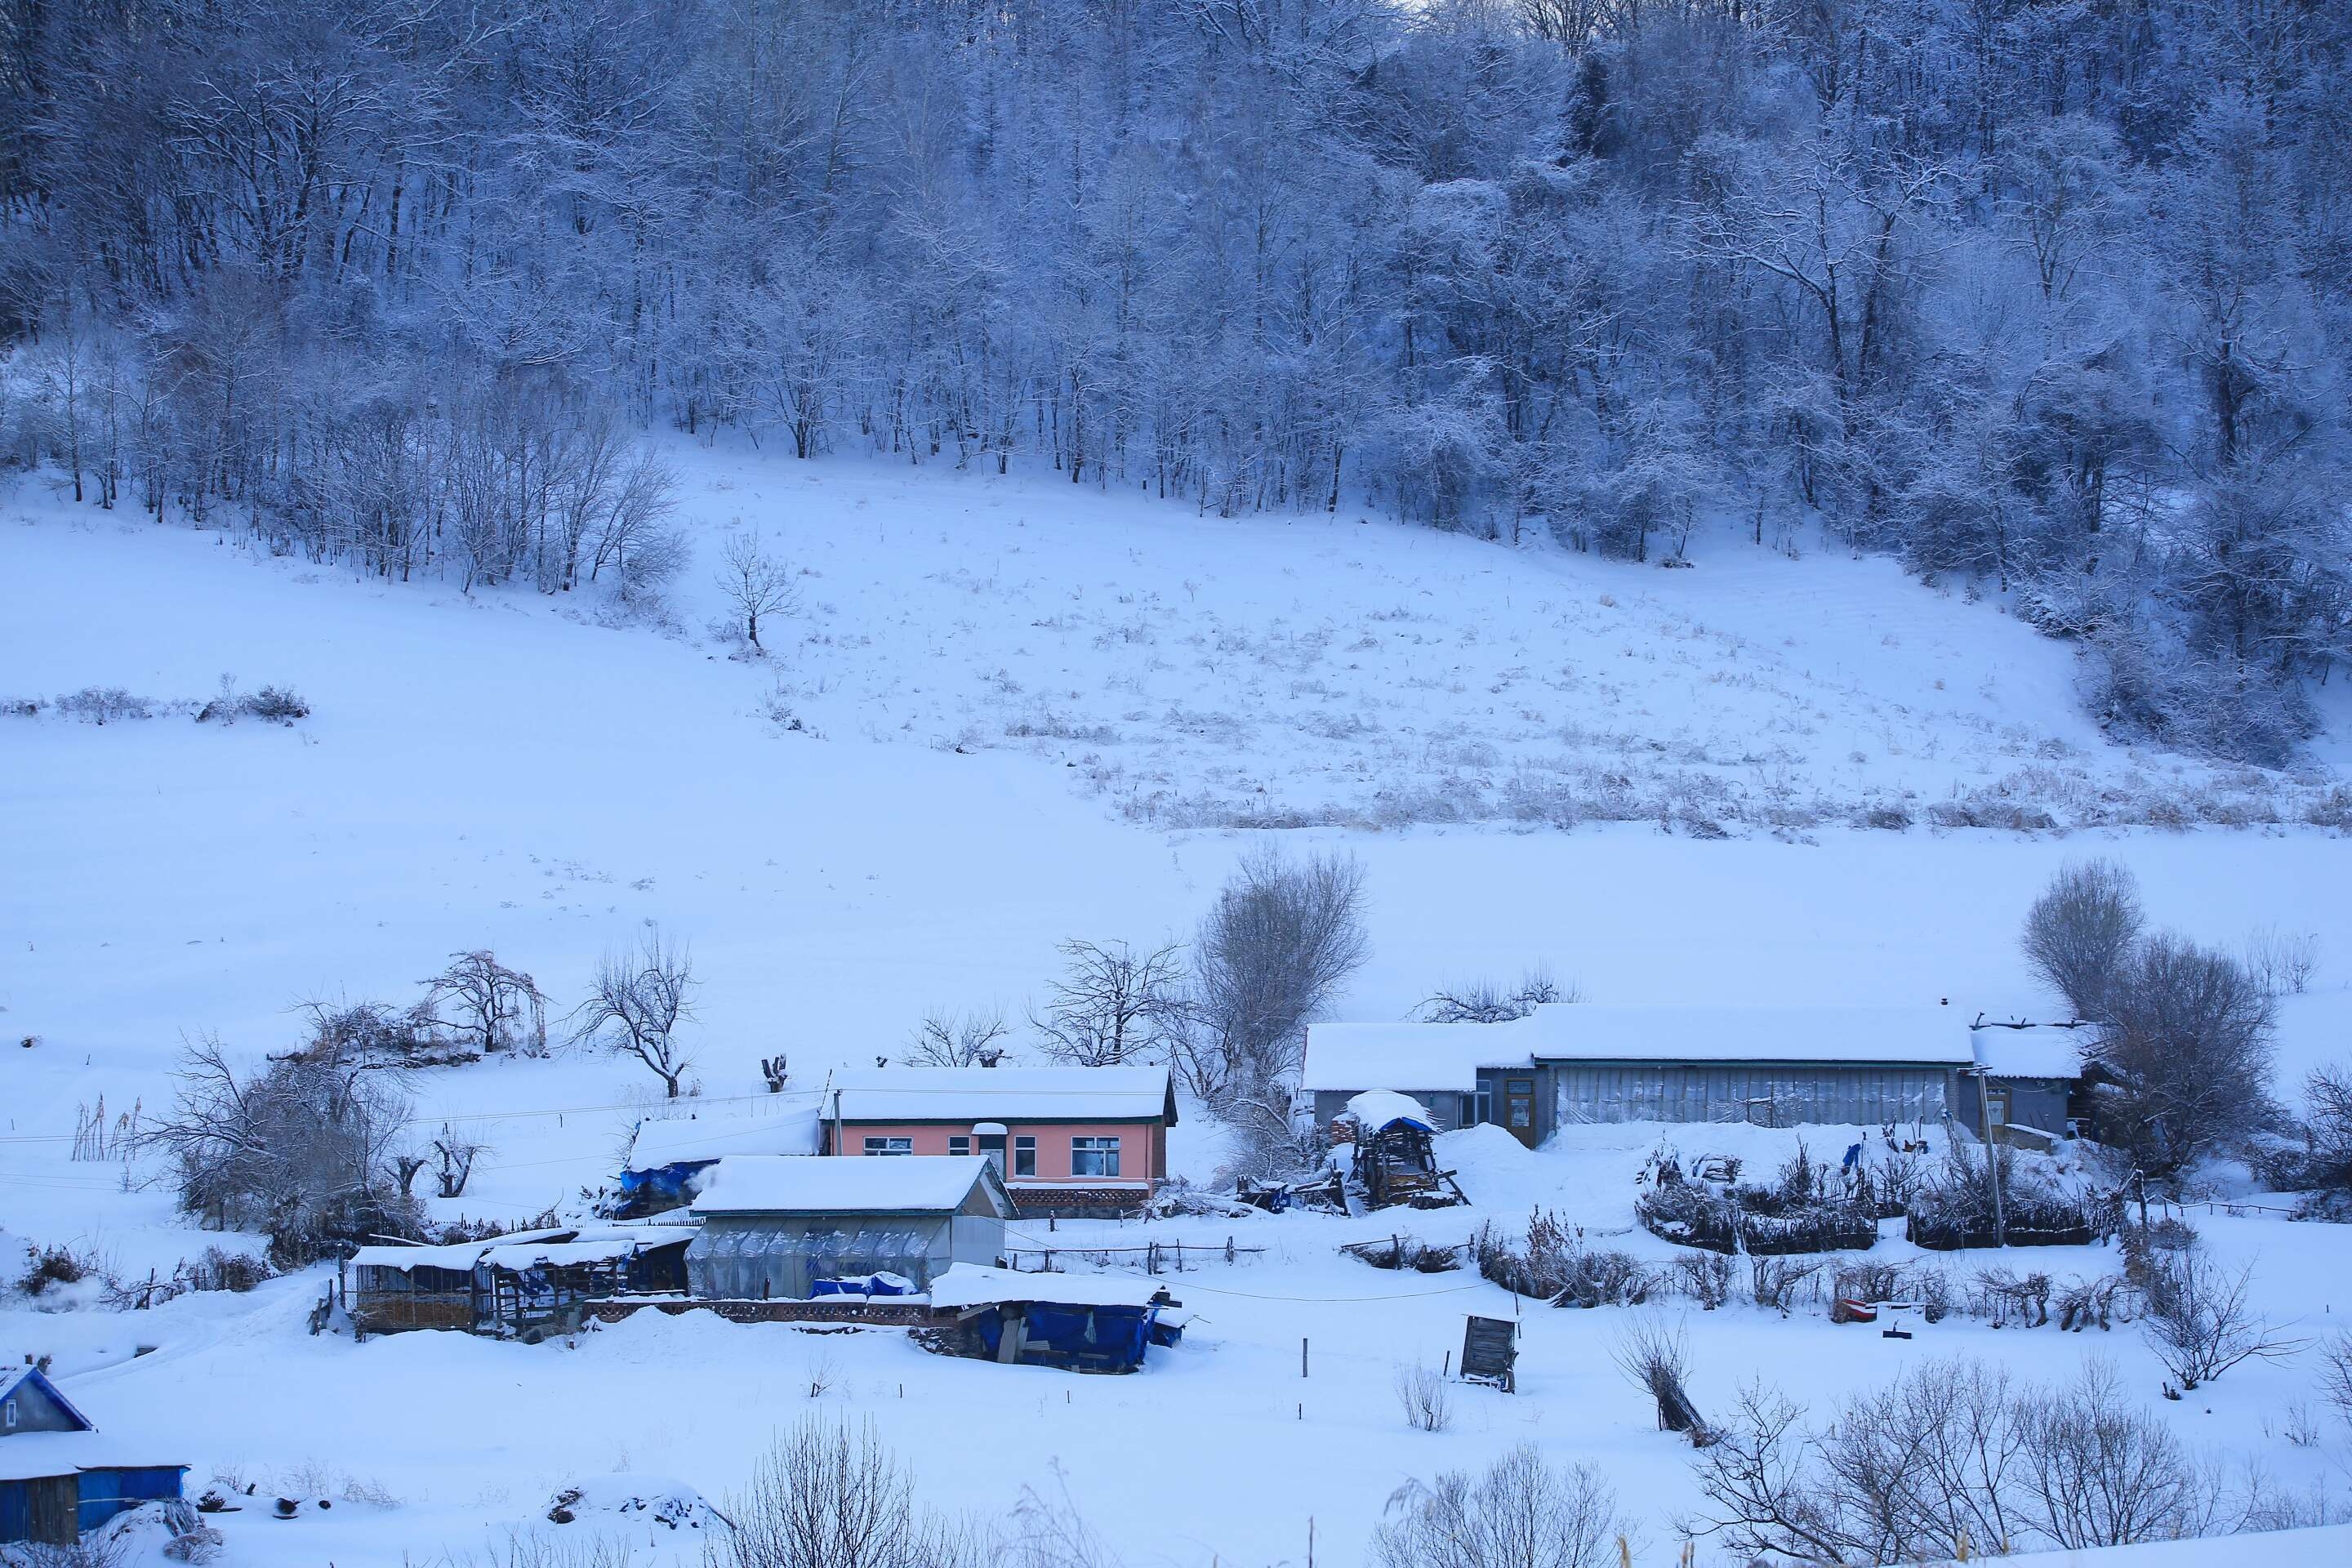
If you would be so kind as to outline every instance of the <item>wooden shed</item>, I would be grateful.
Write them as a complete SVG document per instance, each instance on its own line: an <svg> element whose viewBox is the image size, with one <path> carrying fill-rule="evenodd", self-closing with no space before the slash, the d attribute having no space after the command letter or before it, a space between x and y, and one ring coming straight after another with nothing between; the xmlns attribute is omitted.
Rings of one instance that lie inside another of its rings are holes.
<svg viewBox="0 0 2352 1568"><path fill-rule="evenodd" d="M354 1326L362 1334L447 1328L529 1342L578 1327L583 1303L635 1296L681 1293L686 1288L684 1255L696 1232L692 1226L614 1225L537 1230L436 1247L375 1246L360 1249L347 1264L346 1300Z"/></svg>
<svg viewBox="0 0 2352 1568"><path fill-rule="evenodd" d="M0 1373L0 1542L69 1546L126 1510L149 1501L181 1498L185 1464L165 1462L101 1435L38 1368L25 1366Z"/></svg>

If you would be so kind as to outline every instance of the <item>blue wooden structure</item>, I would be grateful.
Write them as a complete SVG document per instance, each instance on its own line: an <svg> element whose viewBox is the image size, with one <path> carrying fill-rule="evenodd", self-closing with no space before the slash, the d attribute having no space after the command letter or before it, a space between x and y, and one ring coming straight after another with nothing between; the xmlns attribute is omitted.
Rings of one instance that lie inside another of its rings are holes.
<svg viewBox="0 0 2352 1568"><path fill-rule="evenodd" d="M99 1436L95 1427L37 1367L28 1365L0 1372L0 1542L70 1545L125 1510L148 1501L181 1499L185 1465L133 1462Z"/></svg>

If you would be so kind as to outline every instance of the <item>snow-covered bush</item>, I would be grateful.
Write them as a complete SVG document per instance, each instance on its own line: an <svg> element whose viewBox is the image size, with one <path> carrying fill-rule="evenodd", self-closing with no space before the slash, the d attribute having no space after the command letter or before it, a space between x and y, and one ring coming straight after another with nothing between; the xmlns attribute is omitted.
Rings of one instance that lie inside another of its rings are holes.
<svg viewBox="0 0 2352 1568"><path fill-rule="evenodd" d="M1948 1147L1942 1165L1922 1182L1911 1203L1906 1236L1916 1245L1934 1250L2000 1246L2076 1246L2088 1244L2104 1227L2090 1203L2059 1187L2035 1165L2018 1158L2014 1150L2003 1145L1993 1150L2001 1193L2002 1234L1995 1236L1994 1205L1984 1160L1956 1143Z"/></svg>
<svg viewBox="0 0 2352 1568"><path fill-rule="evenodd" d="M2158 1262L2141 1289L2147 1307L2142 1330L2152 1351L2185 1390L2196 1388L2250 1359L2279 1359L2295 1352L2303 1342L2276 1334L2251 1304L2252 1266L2231 1274L2196 1252L2184 1251Z"/></svg>
<svg viewBox="0 0 2352 1568"><path fill-rule="evenodd" d="M1805 1562L1936 1561L2042 1547L2082 1548L2225 1532L2245 1521L2248 1499L2231 1499L2217 1471L2193 1456L2163 1422L2126 1400L2113 1372L2093 1363L2073 1382L2054 1389L2015 1385L2007 1372L1965 1357L1928 1361L1900 1372L1885 1387L1852 1397L1822 1426L1808 1426L1804 1407L1758 1384L1743 1391L1736 1415L1695 1460L1705 1502L1696 1531L1739 1553Z"/></svg>
<svg viewBox="0 0 2352 1568"><path fill-rule="evenodd" d="M1658 1282L1651 1270L1623 1251L1587 1247L1581 1227L1568 1225L1546 1210L1532 1212L1525 1238L1516 1244L1489 1222L1483 1224L1471 1247L1482 1277L1517 1293L1548 1300L1557 1306L1595 1307L1606 1304L1634 1304L1647 1300Z"/></svg>
<svg viewBox="0 0 2352 1568"><path fill-rule="evenodd" d="M191 1044L182 1056L180 1093L171 1112L149 1121L142 1142L163 1154L184 1211L218 1227L267 1230L273 1259L285 1268L308 1264L331 1247L383 1235L415 1235L423 1217L389 1175L390 1143L404 1121L408 1104L388 1079L332 1051L309 1051L273 1060L257 1070L240 1070L218 1038L207 1036Z"/></svg>
<svg viewBox="0 0 2352 1568"><path fill-rule="evenodd" d="M706 1538L705 1546L712 1568L948 1568L975 1559L971 1532L964 1524L916 1505L911 1471L881 1442L870 1419L856 1426L811 1415L780 1436L757 1465L750 1486L726 1510L732 1528Z"/></svg>
<svg viewBox="0 0 2352 1568"><path fill-rule="evenodd" d="M1445 1472L1428 1484L1410 1483L1391 1504L1393 1516L1381 1525L1373 1540L1373 1561L1382 1568L1602 1568L1620 1560L1619 1544L1629 1530L1619 1511L1614 1493L1595 1468L1585 1464L1554 1468L1533 1444L1521 1444L1475 1479L1465 1472Z"/></svg>
<svg viewBox="0 0 2352 1568"><path fill-rule="evenodd" d="M1449 1429L1453 1416L1449 1382L1443 1371L1418 1361L1409 1364L1401 1363L1394 1368L1393 1387L1409 1426L1415 1430L1435 1433Z"/></svg>

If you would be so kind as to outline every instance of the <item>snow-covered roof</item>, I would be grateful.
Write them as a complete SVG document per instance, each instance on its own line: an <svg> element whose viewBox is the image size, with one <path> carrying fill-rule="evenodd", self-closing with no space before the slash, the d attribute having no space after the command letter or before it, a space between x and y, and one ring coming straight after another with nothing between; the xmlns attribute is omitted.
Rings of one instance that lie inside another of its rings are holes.
<svg viewBox="0 0 2352 1568"><path fill-rule="evenodd" d="M1077 1121L1175 1119L1169 1070L1163 1067L1109 1067L1106 1068L893 1068L838 1074L825 1115L852 1122L953 1122L1067 1121Z"/></svg>
<svg viewBox="0 0 2352 1568"><path fill-rule="evenodd" d="M774 1109L731 1114L703 1113L687 1117L644 1121L637 1126L625 1169L646 1172L671 1164L712 1160L733 1154L816 1155L819 1145L819 1119L816 1097L781 1103Z"/></svg>
<svg viewBox="0 0 2352 1568"><path fill-rule="evenodd" d="M1359 1090L1370 1089L1473 1090L1479 1068L1529 1067L1528 1019L1501 1024L1324 1023L1309 1026L1301 1086L1307 1090Z"/></svg>
<svg viewBox="0 0 2352 1568"><path fill-rule="evenodd" d="M1438 1131L1426 1107L1404 1094L1390 1089L1370 1089L1357 1094L1347 1101L1346 1112L1369 1132L1375 1132L1401 1121L1426 1131Z"/></svg>
<svg viewBox="0 0 2352 1568"><path fill-rule="evenodd" d="M0 1439L0 1482L67 1475L92 1468L187 1468L184 1462L162 1458L144 1448L127 1447L122 1440L94 1431L56 1432L20 1432Z"/></svg>
<svg viewBox="0 0 2352 1568"><path fill-rule="evenodd" d="M22 1364L12 1367L0 1367L0 1402L16 1394L23 1385L35 1385L68 1417L77 1422L86 1430L94 1428L94 1424L79 1411L47 1375L33 1364Z"/></svg>
<svg viewBox="0 0 2352 1568"><path fill-rule="evenodd" d="M695 1227L634 1225L533 1230L441 1246L374 1246L360 1248L350 1260L352 1266L387 1267L405 1272L421 1266L468 1272L482 1261L498 1268L519 1270L538 1262L570 1265L626 1258L637 1250L690 1239L698 1233Z"/></svg>
<svg viewBox="0 0 2352 1568"><path fill-rule="evenodd" d="M950 1213L963 1205L976 1184L984 1184L1001 1194L1002 1186L987 1156L803 1157L746 1155L728 1157L712 1169L691 1206L701 1214L761 1213L856 1214Z"/></svg>
<svg viewBox="0 0 2352 1568"><path fill-rule="evenodd" d="M470 1271L485 1251L502 1241L515 1239L503 1237L478 1241L432 1246L378 1245L360 1247L349 1260L352 1267L384 1267L405 1272L423 1266L458 1271ZM570 1233L559 1231L549 1233L523 1233L528 1236L565 1235Z"/></svg>
<svg viewBox="0 0 2352 1568"><path fill-rule="evenodd" d="M1533 1026L1533 1055L1538 1059L1680 1062L1788 1062L1829 1064L1898 1063L1963 1067L1972 1064L1965 1016L1940 1005L1853 1005L1771 1006L1555 1004L1538 1006L1526 1022Z"/></svg>
<svg viewBox="0 0 2352 1568"><path fill-rule="evenodd" d="M929 1293L934 1309L960 1308L1009 1302L1031 1302L1079 1306L1147 1306L1162 1289L1162 1281L1150 1277L1120 1274L1027 1273L958 1262L934 1279Z"/></svg>
<svg viewBox="0 0 2352 1568"><path fill-rule="evenodd" d="M492 1268L519 1270L541 1263L561 1267L625 1259L644 1248L692 1240L699 1232L696 1226L642 1226L587 1234L569 1242L530 1242L493 1246L479 1259Z"/></svg>
<svg viewBox="0 0 2352 1568"><path fill-rule="evenodd" d="M1970 1030L1976 1065L1997 1078L2073 1079L2082 1073L2085 1049L2094 1040L2091 1026L2077 1024L2024 1024L1986 1023Z"/></svg>
<svg viewBox="0 0 2352 1568"><path fill-rule="evenodd" d="M1782 1006L1556 1004L1538 1006L1527 1017L1499 1024L1322 1024L1309 1028L1302 1087L1311 1090L1409 1089L1474 1089L1479 1068L1526 1068L1537 1061L1886 1063L1966 1067L1973 1063L1966 1020L1947 1006Z"/></svg>

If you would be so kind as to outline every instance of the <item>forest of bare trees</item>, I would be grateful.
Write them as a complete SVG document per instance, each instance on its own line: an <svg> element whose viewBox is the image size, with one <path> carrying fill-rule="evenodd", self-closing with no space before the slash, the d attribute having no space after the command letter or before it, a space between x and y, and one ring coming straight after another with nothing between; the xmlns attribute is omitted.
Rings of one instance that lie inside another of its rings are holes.
<svg viewBox="0 0 2352 1568"><path fill-rule="evenodd" d="M729 431L802 458L851 452L1148 493L1224 515L1362 505L1433 525L1640 559L1672 558L1710 516L1790 547L1799 523L2009 602L2040 628L2085 646L2102 719L2182 747L2263 762L2285 760L2312 723L2305 691L2352 651L2352 580L2341 501L2343 376L2352 330L2352 10L2320 0L591 0L555 7L510 0L0 0L1 458L53 463L80 504L235 521L273 543L386 575L648 594L680 563L664 521L673 487L638 430Z"/></svg>

